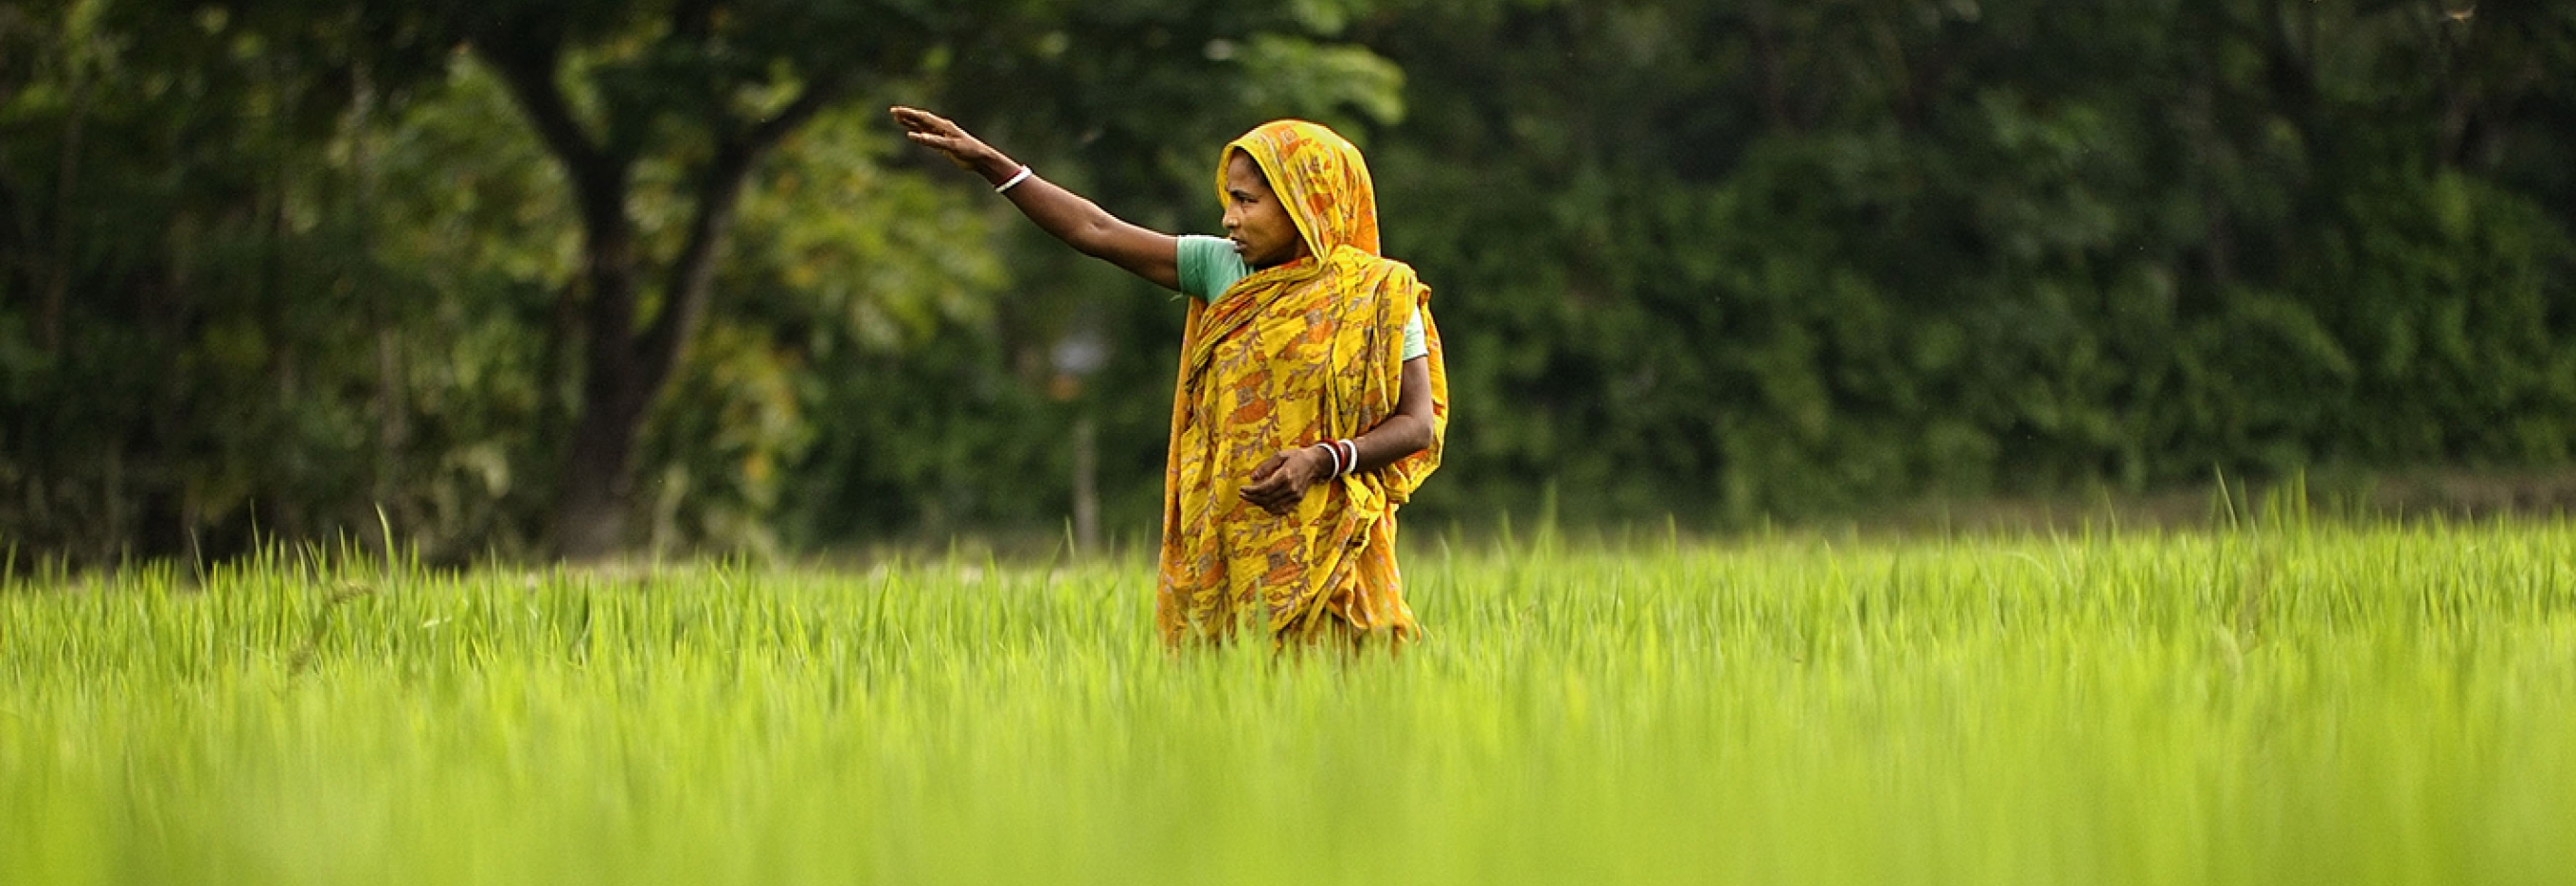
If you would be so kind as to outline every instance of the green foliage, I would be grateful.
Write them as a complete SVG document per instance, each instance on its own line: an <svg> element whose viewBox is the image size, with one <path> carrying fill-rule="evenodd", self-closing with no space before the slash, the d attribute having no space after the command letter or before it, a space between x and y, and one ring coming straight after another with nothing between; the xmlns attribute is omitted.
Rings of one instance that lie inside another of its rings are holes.
<svg viewBox="0 0 2576 886"><path fill-rule="evenodd" d="M154 551L182 551L205 535L237 544L255 519L270 531L302 533L365 513L342 489L367 486L374 465L365 443L378 415L364 387L374 355L371 329L390 321L373 295L377 272L357 246L362 197L345 179L322 174L351 85L347 67L306 63L295 35L249 32L217 10L177 18L104 2L11 7L0 35L14 64L0 91L0 334L1 398L0 531L35 546L100 557L132 544Z"/></svg>
<svg viewBox="0 0 2576 886"><path fill-rule="evenodd" d="M504 76L516 59L561 50L557 79L579 130L632 157L622 202L647 272L681 254L722 131L776 114L807 85L841 76L856 84L756 165L717 258L706 316L641 423L634 540L655 549L775 549L968 530L1055 532L1072 506L1069 427L1098 427L1099 499L1115 533L1153 532L1181 304L1038 236L969 181L895 140L878 113L890 101L931 104L1124 217L1164 231L1215 230L1207 182L1223 141L1275 115L1329 121L1368 149L1390 249L1433 284L1458 406L1447 467L1410 513L1434 523L1555 507L1569 518L1726 524L1863 510L1911 498L2128 489L2303 469L2563 467L2576 459L2576 161L2576 11L2559 4L2234 0L2152 3L1371 0L423 4L266 0L163 6L88 0L0 8L0 538L84 559L245 551L258 536L399 535L441 559L531 553L561 494L583 396L589 269L579 188ZM671 300L663 276L638 282L638 331ZM1104 357L1086 373L1056 365L1068 341Z"/></svg>
<svg viewBox="0 0 2576 886"><path fill-rule="evenodd" d="M2309 465L2565 465L2576 279L2566 179L2537 176L2512 159L2554 150L2536 128L2576 111L2564 87L2492 76L2501 51L2541 67L2576 40L2576 19L2559 10L2441 15L2428 3L1975 4L1895 2L1705 6L1638 2L1469 8L1427 3L1361 34L1408 72L1411 119L1379 136L1374 153L1391 248L1439 287L1460 403L1449 470L1421 508L1460 514L1529 507L1534 477L1555 477L1571 512L1617 520L1669 511L1697 521L1850 510L1914 496L2151 487L2225 472L2269 474Z"/></svg>
<svg viewBox="0 0 2576 886"><path fill-rule="evenodd" d="M1346 107L1374 124L1394 123L1404 116L1401 69L1362 47L1324 46L1303 39L1267 34L1256 36L1243 51L1243 64L1255 73L1244 91L1240 113L1256 118L1287 116L1323 110L1324 123L1357 133L1365 131L1338 112Z"/></svg>

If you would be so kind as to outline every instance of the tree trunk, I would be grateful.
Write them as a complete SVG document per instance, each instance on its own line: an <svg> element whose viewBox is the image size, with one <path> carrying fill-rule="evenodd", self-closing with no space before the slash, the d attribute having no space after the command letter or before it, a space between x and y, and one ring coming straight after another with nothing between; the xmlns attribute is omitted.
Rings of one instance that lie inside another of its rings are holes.
<svg viewBox="0 0 2576 886"><path fill-rule="evenodd" d="M697 174L693 215L683 244L668 266L660 305L649 328L637 331L637 282L645 269L626 204L635 157L630 143L613 135L655 115L610 106L609 139L594 139L579 122L557 79L562 47L543 38L518 42L498 35L478 45L572 182L584 230L588 308L583 319L585 343L582 394L548 536L555 554L570 560L605 557L621 547L634 494L636 445L651 407L684 356L711 299L715 260L731 228L741 193L760 156L841 94L837 76L811 79L793 101L768 119L748 123L718 113L705 119L716 135L717 152ZM679 39L704 39L695 28L675 30Z"/></svg>
<svg viewBox="0 0 2576 886"><path fill-rule="evenodd" d="M598 559L618 550L624 544L626 520L633 500L635 446L643 415L631 394L611 393L603 397L601 381L614 386L619 379L601 379L595 375L585 383L586 394L574 431L550 532L550 544L557 555L575 561Z"/></svg>
<svg viewBox="0 0 2576 886"><path fill-rule="evenodd" d="M36 323L39 348L47 354L58 352L62 346L64 319L72 264L71 205L74 199L83 134L90 97L89 80L78 64L71 66L67 117L57 165L52 216L48 231L51 242L51 254L45 286L40 297Z"/></svg>
<svg viewBox="0 0 2576 886"><path fill-rule="evenodd" d="M352 272L357 278L354 287L364 298L366 316L375 345L375 390L371 407L376 421L371 462L371 497L382 521L408 523L400 491L400 458L407 430L406 382L394 308L380 280L376 279L373 234L376 184L372 148L376 93L364 66L354 68L351 86L350 161L352 231L358 259ZM381 538L387 563L395 556L389 529Z"/></svg>
<svg viewBox="0 0 2576 886"><path fill-rule="evenodd" d="M1780 55L1780 39L1775 29L1772 10L1767 3L1754 5L1746 17L1751 26L1748 30L1753 46L1758 74L1757 95L1763 121L1771 129L1793 131L1800 128L1792 118L1786 96L1788 75Z"/></svg>
<svg viewBox="0 0 2576 886"><path fill-rule="evenodd" d="M1076 553L1094 553L1100 549L1100 538L1097 485L1097 423L1087 409L1075 422L1072 432L1072 463L1073 527Z"/></svg>
<svg viewBox="0 0 2576 886"><path fill-rule="evenodd" d="M632 342L637 258L621 198L584 201L589 286L581 393L549 533L549 545L558 556L574 560L595 560L615 551L624 541L625 518L632 500L634 449L650 394Z"/></svg>

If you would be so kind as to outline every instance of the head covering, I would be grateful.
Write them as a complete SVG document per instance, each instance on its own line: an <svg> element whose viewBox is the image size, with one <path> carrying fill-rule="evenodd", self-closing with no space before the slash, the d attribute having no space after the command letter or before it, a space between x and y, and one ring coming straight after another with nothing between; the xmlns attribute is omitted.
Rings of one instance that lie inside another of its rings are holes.
<svg viewBox="0 0 2576 886"><path fill-rule="evenodd" d="M1281 120L1263 124L1227 145L1226 156L1239 149L1250 155L1296 224L1312 255L1322 260L1343 245L1352 246L1372 256L1381 255L1373 182L1358 148L1332 130L1319 124L1296 120ZM1219 162L1215 185L1221 204L1228 193L1225 162Z"/></svg>

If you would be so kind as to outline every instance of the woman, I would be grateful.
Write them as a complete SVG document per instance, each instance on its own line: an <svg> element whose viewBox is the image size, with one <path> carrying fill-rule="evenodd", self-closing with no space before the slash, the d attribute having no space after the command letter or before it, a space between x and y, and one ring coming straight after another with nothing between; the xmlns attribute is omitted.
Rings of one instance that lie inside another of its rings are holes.
<svg viewBox="0 0 2576 886"><path fill-rule="evenodd" d="M1132 225L1040 177L942 117L899 106L891 111L909 138L980 174L1041 228L1074 248L1190 296L1169 440L1157 598L1157 625L1168 644L1224 639L1237 629L1266 631L1277 643L1397 644L1418 634L1395 561L1396 511L1439 463L1448 408L1440 339L1427 309L1429 291L1405 264L1381 257L1371 179L1356 148L1326 127L1296 120L1266 123L1225 147L1216 179L1227 237L1171 236Z"/></svg>

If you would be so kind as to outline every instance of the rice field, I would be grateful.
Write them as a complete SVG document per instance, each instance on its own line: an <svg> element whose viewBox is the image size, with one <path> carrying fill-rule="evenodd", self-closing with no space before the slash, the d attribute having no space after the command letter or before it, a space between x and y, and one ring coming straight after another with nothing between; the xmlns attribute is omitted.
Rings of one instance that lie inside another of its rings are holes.
<svg viewBox="0 0 2576 886"><path fill-rule="evenodd" d="M9 579L0 593L0 883L2113 883L2536 883L2576 881L2576 522L2332 524L2288 518L2224 529L1883 540L1814 536L1572 543L1553 536L1470 546L1417 537L1404 563L1430 640L1393 657L1273 656L1257 644L1175 657L1150 634L1150 565L1133 559L1011 566L955 556L843 572L714 563L608 572L432 571L356 557L279 552L241 564Z"/></svg>

